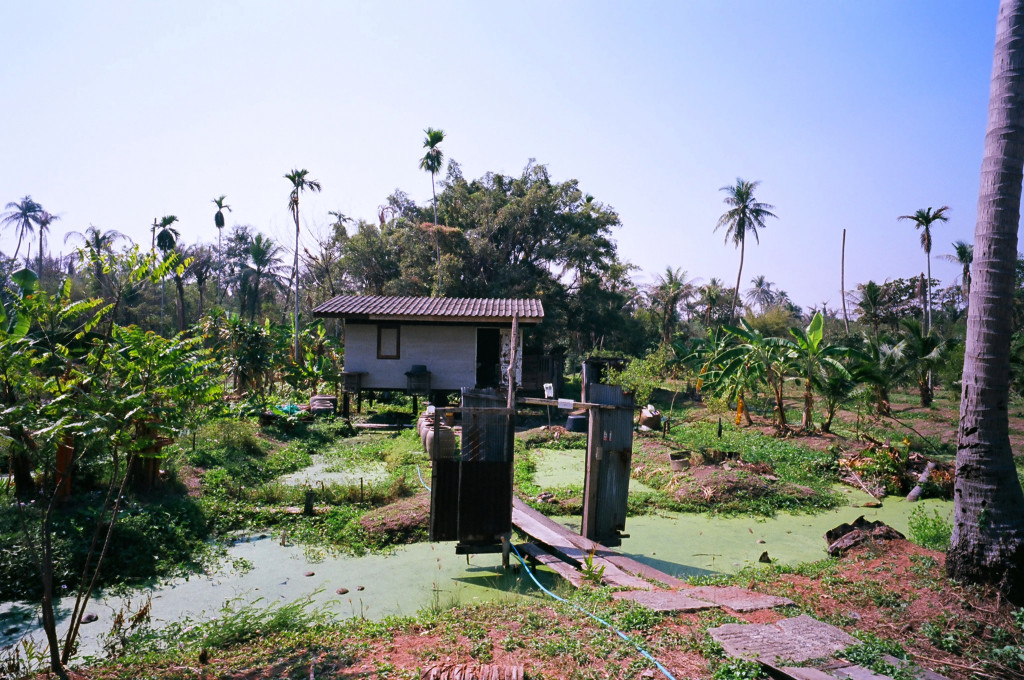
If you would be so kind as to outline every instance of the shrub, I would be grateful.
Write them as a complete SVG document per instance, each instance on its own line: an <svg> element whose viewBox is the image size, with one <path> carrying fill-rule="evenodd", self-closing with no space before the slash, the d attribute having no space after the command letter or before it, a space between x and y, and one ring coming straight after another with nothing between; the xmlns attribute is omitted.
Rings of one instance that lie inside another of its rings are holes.
<svg viewBox="0 0 1024 680"><path fill-rule="evenodd" d="M920 546L935 550L944 551L949 547L952 533L952 525L948 519L941 514L938 509L934 509L930 516L923 507L919 506L912 511L909 520L909 527L912 541Z"/></svg>

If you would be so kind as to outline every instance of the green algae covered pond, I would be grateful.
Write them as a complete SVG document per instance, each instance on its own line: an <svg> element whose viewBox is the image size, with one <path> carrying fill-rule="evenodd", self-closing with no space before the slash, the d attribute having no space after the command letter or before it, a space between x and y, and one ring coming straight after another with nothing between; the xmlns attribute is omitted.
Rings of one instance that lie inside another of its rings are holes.
<svg viewBox="0 0 1024 680"><path fill-rule="evenodd" d="M267 605L307 598L337 616L379 619L392 615L411 615L425 608L446 608L461 604L516 598L545 599L522 570L502 571L499 554L456 556L453 543L421 543L400 547L386 554L355 556L319 552L279 541L277 536L255 535L231 544L218 570L117 595L107 594L96 597L88 609L98 620L82 627L81 655L101 654L103 638L116 612L130 602L135 607L151 597L153 626L158 627L172 621L215 618L226 603ZM909 537L909 518L916 507L950 517L952 503L929 499L912 504L898 498L886 498L880 508L862 507L873 498L858 490L837 486L834 490L847 502L840 507L811 514L779 512L774 517L728 516L660 511L628 518L621 552L681 579L717 573L733 573L758 564L763 552L773 561L792 565L826 558L825 531L863 515L867 520L881 520ZM583 450L534 449L531 453L536 466L533 481L541 489L583 487ZM377 479L386 472L374 462L343 464L328 457L314 457L313 465L279 480L291 484L311 484L331 473L351 484L360 478ZM0 648L26 635L42 643L34 604L9 602L0 604ZM553 588L559 579L543 567L537 571L545 587ZM630 494L650 493L652 488L634 480L630 482ZM555 518L578 532L579 516L568 516ZM61 603L59 617L68 617L69 603Z"/></svg>

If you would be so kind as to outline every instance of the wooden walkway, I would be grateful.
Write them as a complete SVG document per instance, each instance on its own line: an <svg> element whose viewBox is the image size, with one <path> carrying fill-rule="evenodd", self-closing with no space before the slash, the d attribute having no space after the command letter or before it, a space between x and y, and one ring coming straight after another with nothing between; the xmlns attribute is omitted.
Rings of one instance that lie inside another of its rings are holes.
<svg viewBox="0 0 1024 680"><path fill-rule="evenodd" d="M724 607L739 611L748 611L792 604L791 600L736 587L694 586L577 534L533 509L518 497L513 498L512 524L533 541L522 548L537 561L547 566L577 587L584 581L580 569L590 557L595 571L603 567L602 580L605 584L629 590L614 594L618 598L635 599L653 608L665 611L676 611Z"/></svg>

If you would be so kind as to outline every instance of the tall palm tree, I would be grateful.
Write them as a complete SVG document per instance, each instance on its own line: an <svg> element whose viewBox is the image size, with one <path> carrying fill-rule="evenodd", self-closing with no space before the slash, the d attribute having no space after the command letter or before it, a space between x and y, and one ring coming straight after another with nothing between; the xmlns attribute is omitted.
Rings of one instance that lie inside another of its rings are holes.
<svg viewBox="0 0 1024 680"><path fill-rule="evenodd" d="M1016 471L1009 437L1008 412L1013 293L1024 159L1019 150L1024 139L1024 71L1018 67L1024 60L1024 0L1001 0L998 14L989 105L974 243L979 262L974 266L969 307L958 437L954 499L954 522L951 545L946 558L946 572L958 581L993 584L1018 606L1024 601L1024 495Z"/></svg>
<svg viewBox="0 0 1024 680"><path fill-rule="evenodd" d="M166 215L155 221L152 227L154 245L161 251L163 259L166 260L176 246L180 233L177 229L171 226L179 220L175 215ZM164 329L165 291L165 279L161 284L161 333Z"/></svg>
<svg viewBox="0 0 1024 680"><path fill-rule="evenodd" d="M204 312L205 292L206 284L217 267L217 262L209 247L201 244L188 249L186 256L193 261L185 273L195 280L198 293L198 317L202 317Z"/></svg>
<svg viewBox="0 0 1024 680"><path fill-rule="evenodd" d="M746 293L745 299L748 304L757 304L762 313L767 307L775 302L776 298L776 292L773 288L774 284L766 279L765 275L759 275L751 280L752 287Z"/></svg>
<svg viewBox="0 0 1024 680"><path fill-rule="evenodd" d="M973 245L961 240L952 243L955 253L942 255L942 259L962 266L962 288L963 297L965 304L969 297L971 277L970 274L970 268L973 261L974 250Z"/></svg>
<svg viewBox="0 0 1024 680"><path fill-rule="evenodd" d="M440 147L440 143L444 140L444 130L429 128L424 131L426 136L424 140L423 147L427 150L419 164L420 168L430 173L432 187L434 223L434 230L436 269L435 277L436 281L435 291L440 288L441 270L441 258L439 237L437 227L438 221L436 191L434 177L443 167L443 152Z"/></svg>
<svg viewBox="0 0 1024 680"><path fill-rule="evenodd" d="M218 231L218 243L217 252L219 264L223 264L221 259L222 255L222 243L221 241L222 231L225 225L225 221L224 210L231 211L230 206L225 203L226 195L222 195L217 198L211 200L218 207L214 217L215 226ZM217 293L218 303L220 299L220 290L221 286L219 284L220 278L218 275L218 289Z"/></svg>
<svg viewBox="0 0 1024 680"><path fill-rule="evenodd" d="M40 284L42 283L43 273L44 239L46 233L49 229L51 223L60 219L60 217L52 214L44 210L41 214L38 221L39 231L39 243L38 266L38 271Z"/></svg>
<svg viewBox="0 0 1024 680"><path fill-rule="evenodd" d="M777 217L772 211L774 206L756 201L754 191L761 182L757 181L749 182L737 177L735 185L720 188L727 194L724 201L729 208L718 220L715 231L722 227L726 228L725 241L732 239L733 243L740 248L741 253L736 285L732 299L730 317L735 317L735 313L743 266L746 236L748 232L753 234L755 241L759 242L758 229L765 229L765 220L769 217Z"/></svg>
<svg viewBox="0 0 1024 680"><path fill-rule="evenodd" d="M436 190L434 181L435 175L443 168L443 152L439 145L444 139L445 134L443 130L427 127L424 132L426 136L422 147L428 150L418 164L420 168L430 173L432 182L434 224L438 224Z"/></svg>
<svg viewBox="0 0 1024 680"><path fill-rule="evenodd" d="M154 248L159 248L165 256L170 251L174 249L177 240L180 236L180 232L175 228L171 226L179 220L175 215L166 215L158 220L154 220L151 230L153 237L153 244Z"/></svg>
<svg viewBox="0 0 1024 680"><path fill-rule="evenodd" d="M927 307L925 333L930 331L932 322L931 315L931 283L930 254L932 247L932 241L931 228L934 223L948 221L947 213L950 209L947 205L936 209L930 207L917 210L913 215L903 215L898 217L899 220L907 220L912 222L915 228L921 230L920 243L926 254L927 265L926 298L926 309Z"/></svg>
<svg viewBox="0 0 1024 680"><path fill-rule="evenodd" d="M26 196L17 202L10 202L4 207L8 210L0 217L0 225L7 227L12 226L17 230L18 236L17 246L11 259L16 260L23 239L26 234L34 234L34 226L39 224L46 212L40 204L36 202L30 196Z"/></svg>
<svg viewBox="0 0 1024 680"><path fill-rule="evenodd" d="M298 340L299 328L298 322L299 310L299 288L300 284L299 269L299 202L301 191L321 192L321 185L317 180L307 179L308 169L294 169L284 177L292 183L292 189L289 200L289 209L294 219L296 232L293 271L294 283L294 336L293 357L296 364L299 358L298 354L299 350Z"/></svg>

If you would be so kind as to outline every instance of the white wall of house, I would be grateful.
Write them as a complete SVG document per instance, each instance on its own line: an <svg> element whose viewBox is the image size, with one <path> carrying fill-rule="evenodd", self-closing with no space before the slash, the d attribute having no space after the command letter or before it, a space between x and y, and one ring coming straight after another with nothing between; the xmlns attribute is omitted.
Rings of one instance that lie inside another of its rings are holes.
<svg viewBox="0 0 1024 680"><path fill-rule="evenodd" d="M361 385L365 389L405 389L407 385L406 373L416 364L425 365L431 373L431 389L455 390L476 385L476 346L477 328L473 326L400 325L400 353L398 359L377 359L377 324L347 323L345 331L345 371L350 372L364 372Z"/></svg>

